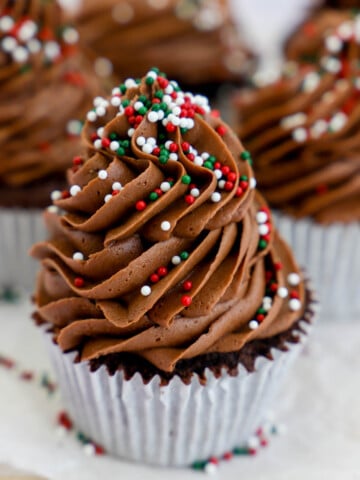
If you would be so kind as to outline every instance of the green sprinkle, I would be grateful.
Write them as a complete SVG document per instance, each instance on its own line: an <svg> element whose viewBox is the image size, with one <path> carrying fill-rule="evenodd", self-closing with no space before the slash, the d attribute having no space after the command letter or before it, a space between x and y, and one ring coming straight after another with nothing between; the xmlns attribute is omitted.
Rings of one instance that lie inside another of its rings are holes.
<svg viewBox="0 0 360 480"><path fill-rule="evenodd" d="M266 248L267 246L267 241L263 239L260 239L258 246L259 249L262 250Z"/></svg>
<svg viewBox="0 0 360 480"><path fill-rule="evenodd" d="M126 139L122 141L121 144L124 149L125 147L125 149L130 147L130 141L127 139Z"/></svg>
<svg viewBox="0 0 360 480"><path fill-rule="evenodd" d="M125 93L127 89L125 85L126 84L121 84L119 87L120 90L123 95Z"/></svg>
<svg viewBox="0 0 360 480"><path fill-rule="evenodd" d="M159 158L159 162L162 164L166 164L168 161L168 157L164 155L160 155Z"/></svg>
<svg viewBox="0 0 360 480"><path fill-rule="evenodd" d="M163 98L164 94L165 93L161 90L157 90L155 93L155 97L161 100Z"/></svg>
<svg viewBox="0 0 360 480"><path fill-rule="evenodd" d="M204 461L195 461L192 465L192 469L197 470L204 470L205 466L206 466L206 462Z"/></svg>
<svg viewBox="0 0 360 480"><path fill-rule="evenodd" d="M265 309L261 308L260 307L257 311L258 314L266 314L267 313Z"/></svg>
<svg viewBox="0 0 360 480"><path fill-rule="evenodd" d="M212 163L215 163L217 159L216 158L214 155L210 155L208 159L206 160L209 161Z"/></svg>
<svg viewBox="0 0 360 480"><path fill-rule="evenodd" d="M117 133L113 132L111 134L110 132L109 138L112 140L117 140L118 138L118 137Z"/></svg>
<svg viewBox="0 0 360 480"><path fill-rule="evenodd" d="M130 104L130 100L126 99L122 101L122 106L125 107L129 106Z"/></svg>
<svg viewBox="0 0 360 480"><path fill-rule="evenodd" d="M156 112L159 112L157 111L161 110L160 104L155 104L152 106L152 110Z"/></svg>
<svg viewBox="0 0 360 480"><path fill-rule="evenodd" d="M122 156L125 155L125 149L123 147L119 147L116 151L116 152L118 156Z"/></svg>
<svg viewBox="0 0 360 480"><path fill-rule="evenodd" d="M136 78L138 79L135 79L135 82L138 86L141 82L141 79L140 78Z"/></svg>
<svg viewBox="0 0 360 480"><path fill-rule="evenodd" d="M158 67L151 67L153 68L149 69L157 74L159 74L160 71Z"/></svg>
<svg viewBox="0 0 360 480"><path fill-rule="evenodd" d="M77 435L76 436L79 442L80 441L82 443L88 443L88 440L86 436L81 432L77 432Z"/></svg>
<svg viewBox="0 0 360 480"><path fill-rule="evenodd" d="M246 161L251 159L251 155L250 152L245 150L246 151L243 151L240 155L240 157L241 159Z"/></svg>
<svg viewBox="0 0 360 480"><path fill-rule="evenodd" d="M183 260L187 260L189 256L189 253L186 251L184 251L180 253L180 258Z"/></svg>
<svg viewBox="0 0 360 480"><path fill-rule="evenodd" d="M209 169L212 170L214 169L213 163L211 161L207 160L208 161L205 161L203 165L204 167Z"/></svg>
<svg viewBox="0 0 360 480"><path fill-rule="evenodd" d="M233 449L234 456L235 455L245 455L249 454L249 452L248 448L244 447L237 447Z"/></svg>
<svg viewBox="0 0 360 480"><path fill-rule="evenodd" d="M188 130L189 129L181 127L180 130L180 131L182 134L186 134Z"/></svg>
<svg viewBox="0 0 360 480"><path fill-rule="evenodd" d="M240 178L240 180L244 181L248 181L248 177L246 175L242 175Z"/></svg>
<svg viewBox="0 0 360 480"><path fill-rule="evenodd" d="M142 107L138 110L139 115L140 114L141 115L145 115L147 112L147 108L144 106Z"/></svg>
<svg viewBox="0 0 360 480"><path fill-rule="evenodd" d="M191 177L189 175L186 175L182 176L181 180L183 184L189 185L191 182Z"/></svg>
<svg viewBox="0 0 360 480"><path fill-rule="evenodd" d="M168 108L167 104L165 102L161 102L160 105L161 110L162 110L166 111Z"/></svg>
<svg viewBox="0 0 360 480"><path fill-rule="evenodd" d="M158 198L158 194L155 192L151 192L149 195L149 199L152 201L156 201Z"/></svg>

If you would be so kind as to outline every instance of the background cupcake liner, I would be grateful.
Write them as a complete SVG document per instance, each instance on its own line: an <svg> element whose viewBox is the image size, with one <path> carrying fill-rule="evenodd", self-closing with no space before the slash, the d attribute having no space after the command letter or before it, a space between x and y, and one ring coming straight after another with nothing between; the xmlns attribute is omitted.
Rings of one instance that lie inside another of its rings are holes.
<svg viewBox="0 0 360 480"><path fill-rule="evenodd" d="M10 208L0 208L0 289L6 288L23 289L30 291L34 289L36 272L39 267L39 262L37 262L28 255L28 251L33 244L46 238L46 231L43 223L42 214L42 210L38 210Z"/></svg>
<svg viewBox="0 0 360 480"><path fill-rule="evenodd" d="M51 335L46 334L47 342L66 408L78 429L105 448L106 452L132 461L161 466L187 466L195 461L208 459L212 455L219 456L237 446L243 446L263 422L288 369L301 350L307 335L301 333L298 344L288 344L289 351L272 350L273 361L260 357L256 361L256 372L249 373L239 364L239 374L233 378L225 372L217 379L209 369L206 373L207 381L206 386L201 385L195 375L189 385L185 385L178 377L174 377L167 386L161 387L158 375L145 385L140 374L135 374L131 380L125 380L121 370L111 377L104 366L95 372L91 372L87 363L74 363L74 354L63 354L58 346L52 342ZM304 322L304 329L309 330L309 324Z"/></svg>
<svg viewBox="0 0 360 480"><path fill-rule="evenodd" d="M311 219L303 219L297 220L280 212L273 212L276 225L278 230L292 248L296 259L300 266L305 267L319 296L321 308L319 317L323 320L331 319L344 321L360 319L360 223L356 222L349 224L336 224L328 226L319 225Z"/></svg>

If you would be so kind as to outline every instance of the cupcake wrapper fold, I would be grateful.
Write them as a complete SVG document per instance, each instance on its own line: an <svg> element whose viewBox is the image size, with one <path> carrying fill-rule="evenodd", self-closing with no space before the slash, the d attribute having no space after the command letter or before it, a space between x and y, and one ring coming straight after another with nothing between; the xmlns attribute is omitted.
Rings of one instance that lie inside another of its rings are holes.
<svg viewBox="0 0 360 480"><path fill-rule="evenodd" d="M200 384L196 374L187 386L178 377L174 377L167 386L160 386L160 379L157 375L145 385L139 372L126 381L121 370L110 376L105 366L92 373L87 363L74 363L74 354L63 354L58 346L52 342L51 335L45 335L65 405L77 428L111 454L127 460L161 466L187 466L196 461L205 460L212 456L220 456L238 446L244 446L264 420L288 369L301 350L307 334L300 334L299 343L287 345L289 351L272 350L273 361L260 357L255 361L256 372L249 373L240 364L238 376L232 377L225 372L217 379L210 369L206 371L207 382L205 386ZM310 326L304 322L304 330Z"/></svg>
<svg viewBox="0 0 360 480"><path fill-rule="evenodd" d="M10 208L0 208L0 288L5 288L24 289L29 291L34 288L36 272L39 268L39 264L27 254L33 244L46 238L46 233L42 217L42 210L38 210Z"/></svg>
<svg viewBox="0 0 360 480"><path fill-rule="evenodd" d="M309 275L319 296L321 306L320 315L320 320L336 320L343 321L358 320L360 316L360 222L355 222L348 224L335 224L328 226L322 226L309 219L303 219L297 220L292 217L278 212L274 212L274 217L277 228L285 240L289 243L300 266L304 267Z"/></svg>

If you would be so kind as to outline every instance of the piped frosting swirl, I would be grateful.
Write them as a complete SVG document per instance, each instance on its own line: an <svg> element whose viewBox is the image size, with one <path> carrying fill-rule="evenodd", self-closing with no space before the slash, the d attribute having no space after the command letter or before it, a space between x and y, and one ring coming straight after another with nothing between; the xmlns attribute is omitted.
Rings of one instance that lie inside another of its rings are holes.
<svg viewBox="0 0 360 480"><path fill-rule="evenodd" d="M70 187L67 194L54 193L55 203L46 214L51 240L33 246L32 254L43 262L35 297L38 305L37 319L53 326L56 341L64 351L78 349L80 360L89 360L120 352L129 352L140 356L164 371L171 372L179 360L197 357L210 352L230 352L240 350L244 344L254 339L270 337L291 327L303 315L304 285L298 268L288 248L275 232L266 203L256 189L249 153L243 149L235 134L209 106L205 97L183 92L176 82L170 81L156 69L151 69L140 83L130 79L113 91L110 99L96 98L83 131L83 138L87 152L69 174Z"/></svg>

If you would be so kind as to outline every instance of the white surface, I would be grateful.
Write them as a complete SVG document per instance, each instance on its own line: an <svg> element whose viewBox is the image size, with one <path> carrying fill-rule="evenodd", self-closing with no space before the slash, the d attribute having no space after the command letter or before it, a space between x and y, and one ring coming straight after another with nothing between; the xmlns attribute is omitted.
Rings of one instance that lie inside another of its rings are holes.
<svg viewBox="0 0 360 480"><path fill-rule="evenodd" d="M306 351L298 361L288 382L282 404L277 410L277 418L288 427L286 436L272 437L270 446L261 450L258 456L237 458L228 463L222 463L215 478L270 480L360 480L360 382L359 378L360 362L360 323L339 324L318 324ZM61 408L61 402L57 395L49 398L45 391L32 382L28 383L19 380L16 373L0 368L0 464L5 463L43 475L52 480L90 480L119 478L123 480L144 479L165 480L171 476L172 480L200 479L202 474L188 470L166 470L132 465L107 457L87 457L78 442L71 434L61 440L56 434L56 416ZM22 367L39 372L50 371L40 333L29 320L31 308L27 302L17 305L0 304L0 320L2 327L0 342L0 354L6 354L16 359Z"/></svg>

